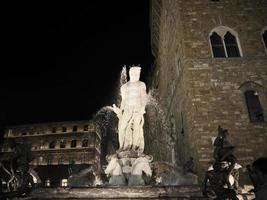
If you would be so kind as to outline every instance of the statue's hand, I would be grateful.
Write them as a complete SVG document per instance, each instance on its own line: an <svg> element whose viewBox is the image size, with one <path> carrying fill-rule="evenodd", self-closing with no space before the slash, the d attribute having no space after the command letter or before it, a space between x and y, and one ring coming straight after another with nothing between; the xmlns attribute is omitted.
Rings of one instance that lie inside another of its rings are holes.
<svg viewBox="0 0 267 200"><path fill-rule="evenodd" d="M119 119L120 117L121 119L122 113L122 112L120 108L118 108L114 103L112 108L113 110L117 115Z"/></svg>

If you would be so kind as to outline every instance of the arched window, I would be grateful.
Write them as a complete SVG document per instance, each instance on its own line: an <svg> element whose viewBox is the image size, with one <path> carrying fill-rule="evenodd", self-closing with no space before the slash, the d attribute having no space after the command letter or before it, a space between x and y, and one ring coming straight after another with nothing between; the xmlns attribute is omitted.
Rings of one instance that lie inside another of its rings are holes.
<svg viewBox="0 0 267 200"><path fill-rule="evenodd" d="M226 57L225 54L224 46L223 45L222 38L215 32L214 31L210 37L211 44L213 53L214 58L215 57Z"/></svg>
<svg viewBox="0 0 267 200"><path fill-rule="evenodd" d="M223 26L219 26L221 27L217 27L211 31L210 36L210 41L213 57L238 57L242 56L242 54L239 42L237 33L231 29L227 27Z"/></svg>
<svg viewBox="0 0 267 200"><path fill-rule="evenodd" d="M76 146L77 141L76 140L72 140L71 143L71 148L77 147Z"/></svg>
<svg viewBox="0 0 267 200"><path fill-rule="evenodd" d="M238 47L235 36L233 35L228 31L227 30L226 36L225 34L224 41L228 57L240 57L240 55Z"/></svg>
<svg viewBox="0 0 267 200"><path fill-rule="evenodd" d="M49 148L51 149L55 148L56 144L56 141L53 141L49 143Z"/></svg>
<svg viewBox="0 0 267 200"><path fill-rule="evenodd" d="M266 52L267 50L267 27L266 30L262 33L263 41L265 46Z"/></svg>
<svg viewBox="0 0 267 200"><path fill-rule="evenodd" d="M258 93L256 91L252 90L249 90L245 92L245 94L246 102L250 119L251 122L263 122L264 120L264 116L262 108L259 100Z"/></svg>

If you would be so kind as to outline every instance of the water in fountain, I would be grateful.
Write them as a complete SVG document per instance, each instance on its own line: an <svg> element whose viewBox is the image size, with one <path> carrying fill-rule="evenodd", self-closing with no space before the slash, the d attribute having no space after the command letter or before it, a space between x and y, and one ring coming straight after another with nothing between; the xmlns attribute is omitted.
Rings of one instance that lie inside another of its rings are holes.
<svg viewBox="0 0 267 200"><path fill-rule="evenodd" d="M148 94L148 100L146 108L145 139L145 148L147 153L152 154L154 158L154 162L152 164L152 168L156 177L155 184L170 185L184 185L197 184L197 176L184 170L183 166L179 166L176 162L173 162L172 153L170 153L174 148L175 143L173 133L172 129L171 122L165 113L157 99L157 90L150 90Z"/></svg>
<svg viewBox="0 0 267 200"><path fill-rule="evenodd" d="M169 153L171 151L170 146L171 139L169 136L171 132L171 127L169 121L166 116L158 101L156 97L157 95L156 90L150 90L148 94L148 100L146 108L145 125L145 144L146 144L145 148L146 152L153 155L154 159L154 160L169 161L171 160L171 156L170 158L168 151ZM157 149L157 153L152 152L156 149ZM156 138L160 138L161 139L156 139Z"/></svg>
<svg viewBox="0 0 267 200"><path fill-rule="evenodd" d="M156 90L150 90L148 94L148 100L146 108L145 123L144 127L145 131L145 149L146 153L153 156L155 160L170 161L171 159L168 152L172 151L171 150L171 144L170 144L172 140L170 136L171 130L169 121L166 116L163 110L158 102L156 98L157 95ZM118 147L118 119L116 115L113 111L111 106L102 107L95 115L94 119L100 128L102 135L102 150L103 158L107 155L115 152ZM120 87L127 82L127 71L126 66L123 66L120 75L117 88L117 92L114 96L114 100L118 106L120 104ZM153 149L158 149L157 153L153 152ZM161 139L154 139L159 138Z"/></svg>
<svg viewBox="0 0 267 200"><path fill-rule="evenodd" d="M101 147L102 153L101 157L104 162L105 160L106 155L114 153L118 148L119 147L118 142L118 129L117 125L118 123L118 119L116 115L113 111L111 106L106 106L102 108L94 115L93 119L97 125L100 129L102 138L102 142Z"/></svg>
<svg viewBox="0 0 267 200"><path fill-rule="evenodd" d="M106 155L115 153L115 151L119 148L118 139L118 119L111 106L105 106L96 112L96 113L93 118L95 122L96 122L100 129L102 137L102 157L105 158ZM114 100L115 104L119 105L120 103L120 87L127 82L127 73L126 66L123 66L123 67L121 71L118 83L117 82L116 92L114 95Z"/></svg>
<svg viewBox="0 0 267 200"><path fill-rule="evenodd" d="M120 80L120 87L127 82L127 73L126 66L123 66L121 73Z"/></svg>

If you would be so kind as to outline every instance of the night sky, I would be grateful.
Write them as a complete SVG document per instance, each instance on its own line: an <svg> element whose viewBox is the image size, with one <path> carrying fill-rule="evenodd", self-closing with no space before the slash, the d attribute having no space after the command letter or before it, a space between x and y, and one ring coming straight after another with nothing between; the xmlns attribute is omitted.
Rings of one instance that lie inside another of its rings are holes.
<svg viewBox="0 0 267 200"><path fill-rule="evenodd" d="M143 68L141 80L145 81L148 69L151 65L152 61L150 46L149 19L149 0L103 1L71 1L58 2L36 1L30 3L25 1L0 3L1 27L1 54L0 83L1 101L0 117L2 125L10 125L58 121L90 119L95 112L105 105L112 105L115 91L122 66L127 65L140 64Z"/></svg>

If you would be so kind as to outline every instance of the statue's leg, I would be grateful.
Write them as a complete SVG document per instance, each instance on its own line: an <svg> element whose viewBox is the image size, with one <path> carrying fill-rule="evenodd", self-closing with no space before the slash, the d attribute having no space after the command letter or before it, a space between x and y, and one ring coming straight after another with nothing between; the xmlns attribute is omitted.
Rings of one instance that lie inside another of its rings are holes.
<svg viewBox="0 0 267 200"><path fill-rule="evenodd" d="M119 149L120 149L124 148L122 147L123 145L123 134L124 136L123 131L124 133L123 128L121 125L121 122L119 122L118 127L118 135L119 145Z"/></svg>
<svg viewBox="0 0 267 200"><path fill-rule="evenodd" d="M127 132L127 128L129 125L129 123L131 119L132 115L129 111L125 110L121 119L119 123L119 138L120 150L125 149L125 148L128 144L127 145L126 139L130 139L125 137L127 137L126 132Z"/></svg>
<svg viewBox="0 0 267 200"><path fill-rule="evenodd" d="M134 149L140 151L138 152L143 152L144 148L144 141L143 128L143 124L144 118L143 120L143 115L137 115L134 120L134 124L133 131L134 129L133 136L133 147Z"/></svg>

